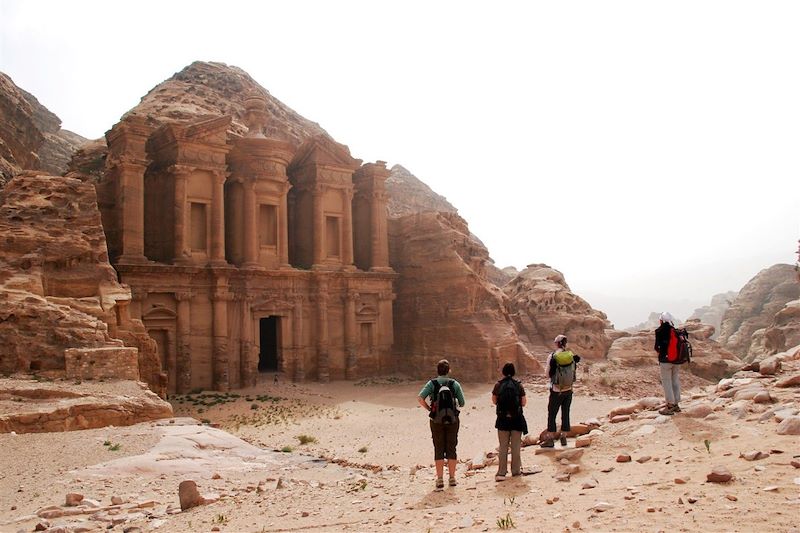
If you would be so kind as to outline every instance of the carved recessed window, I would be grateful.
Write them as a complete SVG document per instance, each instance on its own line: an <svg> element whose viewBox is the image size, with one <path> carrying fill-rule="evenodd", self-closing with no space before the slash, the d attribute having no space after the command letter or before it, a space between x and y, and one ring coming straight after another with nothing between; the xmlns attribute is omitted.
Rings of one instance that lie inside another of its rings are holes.
<svg viewBox="0 0 800 533"><path fill-rule="evenodd" d="M205 252L207 249L207 207L205 203L191 202L191 247L192 251L200 251Z"/></svg>
<svg viewBox="0 0 800 533"><path fill-rule="evenodd" d="M268 246L273 247L277 245L277 236L278 232L277 223L277 206L271 205L261 204L259 208L259 214L258 237L260 246Z"/></svg>
<svg viewBox="0 0 800 533"><path fill-rule="evenodd" d="M339 217L333 216L326 216L325 237L327 257L332 257L336 258L340 257L341 242L340 225Z"/></svg>

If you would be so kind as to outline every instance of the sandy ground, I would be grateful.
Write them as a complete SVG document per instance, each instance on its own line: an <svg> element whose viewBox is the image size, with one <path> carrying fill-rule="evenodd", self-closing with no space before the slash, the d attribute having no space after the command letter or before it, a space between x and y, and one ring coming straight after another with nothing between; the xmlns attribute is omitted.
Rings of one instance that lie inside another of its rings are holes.
<svg viewBox="0 0 800 533"><path fill-rule="evenodd" d="M222 462L187 474L167 466L161 471L126 472L108 469L110 459L134 458L157 445L159 424L48 434L0 435L0 531L32 531L35 519L20 520L43 506L63 503L66 492L78 492L104 503L113 495L123 495L128 502L153 501L153 513L126 510L136 517L109 530L158 531L435 531L440 530L491 531L509 529L520 531L794 531L800 515L800 471L789 464L800 452L800 438L776 435L773 421L735 420L722 411L705 420L678 415L669 419L647 412L628 422L601 426L602 432L575 462L580 470L564 483L553 478L567 467L556 460L561 448L539 455L535 446L523 448L523 465L540 473L495 483L496 466L468 472L466 461L495 448L494 410L490 402L491 384L463 383L467 402L460 429L458 486L435 492L431 442L426 414L415 402L422 383L397 380L319 384L275 383L269 375L257 389L226 396L209 394L173 398L176 416L190 415L227 431L271 452L263 468L244 469ZM593 395L579 387L572 408L573 422L606 415L622 399ZM177 485L184 479L194 479L202 492L220 495L219 502L178 513ZM529 383L526 414L532 434L544 428L546 419L546 391L543 383ZM715 465L725 465L736 477L730 484L706 483L706 475ZM765 458L751 463L738 456L748 450L764 450ZM631 454L633 462L616 463L619 453ZM87 521L100 532L108 526ZM105 442L122 443L115 452Z"/></svg>

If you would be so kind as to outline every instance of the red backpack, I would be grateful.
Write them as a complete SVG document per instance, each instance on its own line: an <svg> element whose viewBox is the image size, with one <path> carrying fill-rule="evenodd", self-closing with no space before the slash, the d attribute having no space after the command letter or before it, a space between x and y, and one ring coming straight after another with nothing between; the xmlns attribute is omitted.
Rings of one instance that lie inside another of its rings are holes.
<svg viewBox="0 0 800 533"><path fill-rule="evenodd" d="M690 362L692 354L692 348L690 343L688 340L688 333L685 328L679 329L671 328L670 333L670 338L667 351L667 361L674 364L681 364Z"/></svg>

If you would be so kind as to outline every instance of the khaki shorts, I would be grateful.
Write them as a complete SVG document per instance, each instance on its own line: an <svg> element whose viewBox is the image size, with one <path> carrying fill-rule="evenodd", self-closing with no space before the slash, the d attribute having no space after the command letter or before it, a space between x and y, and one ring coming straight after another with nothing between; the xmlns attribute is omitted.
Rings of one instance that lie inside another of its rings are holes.
<svg viewBox="0 0 800 533"><path fill-rule="evenodd" d="M434 449L434 460L450 459L457 460L457 454L456 450L458 439L458 434L460 422L452 424L441 424L430 421L430 425Z"/></svg>

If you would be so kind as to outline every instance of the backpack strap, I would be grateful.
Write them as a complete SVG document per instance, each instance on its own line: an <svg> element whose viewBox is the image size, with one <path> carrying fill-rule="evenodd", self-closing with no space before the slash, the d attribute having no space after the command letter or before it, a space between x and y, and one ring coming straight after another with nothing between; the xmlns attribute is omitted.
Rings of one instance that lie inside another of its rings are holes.
<svg viewBox="0 0 800 533"><path fill-rule="evenodd" d="M441 386L437 378L432 378L431 381L433 391L432 394L432 401L435 401L437 398L438 392Z"/></svg>

